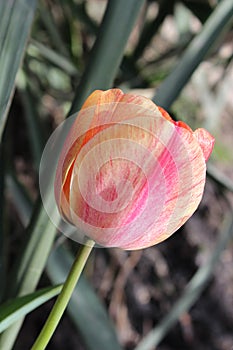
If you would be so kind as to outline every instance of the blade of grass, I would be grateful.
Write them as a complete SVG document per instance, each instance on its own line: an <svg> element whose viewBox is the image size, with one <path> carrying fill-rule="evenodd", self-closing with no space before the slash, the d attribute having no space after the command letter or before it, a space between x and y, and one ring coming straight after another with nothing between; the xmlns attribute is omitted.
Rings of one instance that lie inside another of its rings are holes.
<svg viewBox="0 0 233 350"><path fill-rule="evenodd" d="M40 18L43 22L46 29L56 50L63 55L67 57L69 56L69 54L61 35L58 29L58 27L53 18L52 13L47 6L46 7L42 1L40 1L38 6L40 13Z"/></svg>
<svg viewBox="0 0 233 350"><path fill-rule="evenodd" d="M2 299L4 294L5 286L5 278L6 274L5 257L6 252L5 249L5 245L4 224L4 216L5 200L4 193L5 173L4 154L4 150L3 145L0 144L0 162L1 166L0 177L0 209L1 207L0 214L0 279L1 283L0 294L0 302Z"/></svg>
<svg viewBox="0 0 233 350"><path fill-rule="evenodd" d="M104 308L88 281L82 276L77 285L70 301L67 310L73 321L79 330L88 349L91 350L99 349L120 350L121 348L118 342L114 328ZM48 261L46 270L50 278L53 283L59 283L65 280L74 259L74 258L64 247L60 246L51 254Z"/></svg>
<svg viewBox="0 0 233 350"><path fill-rule="evenodd" d="M220 188L233 192L233 182L230 178L220 171L217 167L210 163L207 166L207 173L208 177L215 181Z"/></svg>
<svg viewBox="0 0 233 350"><path fill-rule="evenodd" d="M35 107L36 104L31 92L30 87L27 82L26 78L23 71L21 70L17 80L17 85L22 101L24 107L24 111L26 119L29 137L32 151L32 155L35 168L38 172L40 160L43 149L44 141L43 143L44 138L41 132L42 128L40 125L40 121L39 116Z"/></svg>
<svg viewBox="0 0 233 350"><path fill-rule="evenodd" d="M30 223L27 229L28 237L28 243L26 247L23 247L23 254L19 254L19 258L15 262L15 270L12 275L14 276L8 295L11 296L19 296L27 294L34 291L42 273L41 266L45 266L48 256L55 238L56 229L52 223L48 218L47 214L44 209L40 199L39 199L36 204Z"/></svg>
<svg viewBox="0 0 233 350"><path fill-rule="evenodd" d="M88 14L86 8L86 1L84 1L79 4L79 3L72 2L71 5L71 11L76 14L78 20L86 26L87 31L96 35L98 30L98 25ZM60 0L61 3L63 3L63 6L68 4L67 3L66 0Z"/></svg>
<svg viewBox="0 0 233 350"><path fill-rule="evenodd" d="M31 215L32 209L32 203L30 198L27 192L23 186L22 188L22 186L14 175L14 174L11 173L6 175L6 185L7 189L12 197L14 204L19 216L23 226L26 227L29 223Z"/></svg>
<svg viewBox="0 0 233 350"><path fill-rule="evenodd" d="M49 219L44 209L40 199L39 199L35 208L27 231L28 235L26 246L23 248L23 252L16 262L15 267L15 273L13 273L12 284L8 288L8 295L13 297L26 295L34 291L37 285L41 275L54 241L56 232L56 229ZM8 328L0 337L0 348L5 350L12 349L14 342L23 322L23 318Z"/></svg>
<svg viewBox="0 0 233 350"><path fill-rule="evenodd" d="M58 295L62 289L62 285L58 285L60 286L54 286L46 288L22 297L19 297L13 300L11 300L0 306L0 333L2 332L18 320L25 316L32 311L52 298Z"/></svg>
<svg viewBox="0 0 233 350"><path fill-rule="evenodd" d="M33 56L41 56L52 63L66 72L71 76L75 76L79 75L77 68L74 65L68 58L63 55L60 54L48 47L44 45L43 44L31 39L28 48L28 55Z"/></svg>
<svg viewBox="0 0 233 350"><path fill-rule="evenodd" d="M190 78L192 74L199 64L222 33L232 22L233 18L233 4L232 0L222 0L217 6L203 27L201 31L192 41L188 47L178 65L164 81L160 86L153 99L158 105L160 105L166 109L168 109L178 96L183 88Z"/></svg>
<svg viewBox="0 0 233 350"><path fill-rule="evenodd" d="M86 96L93 90L97 88L110 88L113 80L122 56L123 56L124 48L136 17L144 0L129 0L126 7L124 0L110 0L103 22L100 29L100 38L93 53L94 57L90 62L85 71L84 77L88 77L87 82L83 77L82 82L85 83L85 89L81 84L77 92L73 104L73 108L78 108L83 103ZM36 207L30 224L28 230L28 240L24 244L25 248L13 279L14 285L12 291L14 295L27 294L34 290L42 273L50 250L56 234L56 228L49 220L41 202L39 201ZM19 321L2 334L0 339L0 343L5 350L11 349L23 321ZM116 58L108 53L113 50L109 50L109 45L111 46L114 39L114 48L113 52L116 53ZM128 22L124 21L124 26L119 26L123 17L128 19ZM52 185L48 194L48 199L53 190ZM105 71L105 64L107 64L107 70ZM116 12L112 11L116 8ZM109 60L110 56L113 59ZM92 67L90 71L90 64ZM79 96L80 90L82 92ZM104 57L108 57L108 60Z"/></svg>
<svg viewBox="0 0 233 350"><path fill-rule="evenodd" d="M141 34L137 45L135 49L132 57L132 61L138 60L142 55L145 49L148 45L168 14L168 13L172 12L174 5L174 1L168 0L162 0L164 1L160 1L158 14L156 16L153 20L148 23L146 23Z"/></svg>
<svg viewBox="0 0 233 350"><path fill-rule="evenodd" d="M62 25L63 30L64 28L63 34L68 45L69 49L70 55L73 61L79 67L84 67L83 57L83 37L82 35L83 31L83 27L81 24L83 18L82 17L83 10L85 10L85 5L83 2L79 4L72 1L72 2L67 3L67 1L58 0L59 8L63 15L64 19ZM88 24L85 29L85 33L88 34L88 32L93 33L92 28L91 30ZM91 19L87 15L87 21L89 19L88 23L91 23ZM99 27L96 25L96 29ZM94 33L96 34L96 30Z"/></svg>
<svg viewBox="0 0 233 350"><path fill-rule="evenodd" d="M220 235L219 241L217 242L216 247L209 259L205 265L201 266L195 274L188 284L184 293L171 310L164 318L158 326L151 331L149 333L138 345L135 350L153 350L159 344L170 329L178 320L181 315L192 307L192 306L197 300L204 289L212 274L222 252L225 248L230 240L233 236L233 222L232 218L228 218L226 222L228 223L224 222L224 227L223 231Z"/></svg>
<svg viewBox="0 0 233 350"><path fill-rule="evenodd" d="M36 0L14 0L10 1L0 0L1 17L0 26L0 104L0 140L1 140L8 112L13 94L16 75L20 65L29 33L35 10Z"/></svg>
<svg viewBox="0 0 233 350"><path fill-rule="evenodd" d="M111 87L124 53L124 49L139 12L145 0L127 0L127 7L125 0L109 0L102 24L99 31L98 36L93 47L87 67L79 85L76 91L74 100L69 114L73 114L79 110L83 102L92 91L96 89L106 89Z"/></svg>

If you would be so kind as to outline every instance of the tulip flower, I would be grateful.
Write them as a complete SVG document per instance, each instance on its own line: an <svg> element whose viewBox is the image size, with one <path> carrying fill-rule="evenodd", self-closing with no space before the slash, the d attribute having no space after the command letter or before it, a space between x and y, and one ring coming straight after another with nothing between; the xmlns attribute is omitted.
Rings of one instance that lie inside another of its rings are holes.
<svg viewBox="0 0 233 350"><path fill-rule="evenodd" d="M63 147L57 166L55 182L55 198L61 216L84 234L102 246L109 247L118 247L128 250L145 248L161 242L170 236L188 220L197 208L203 195L206 176L206 163L213 149L214 139L204 128L193 131L186 123L173 121L167 112L147 98L130 94L125 94L119 89L112 89L107 91L96 90L88 97L70 130Z"/></svg>

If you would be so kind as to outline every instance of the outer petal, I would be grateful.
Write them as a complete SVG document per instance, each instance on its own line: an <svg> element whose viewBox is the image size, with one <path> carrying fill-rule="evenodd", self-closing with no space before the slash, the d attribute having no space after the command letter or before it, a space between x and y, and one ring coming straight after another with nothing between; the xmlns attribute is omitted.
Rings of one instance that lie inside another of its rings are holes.
<svg viewBox="0 0 233 350"><path fill-rule="evenodd" d="M215 140L213 136L206 130L202 128L201 128L194 130L194 134L197 139L200 146L203 152L204 157L206 161L208 160L212 152L214 145Z"/></svg>
<svg viewBox="0 0 233 350"><path fill-rule="evenodd" d="M129 107L126 114L125 111L125 104L139 105L160 115L160 113L157 107L152 101L145 97L141 96L137 96L130 94L125 94L119 89L111 89L106 91L96 90L88 97L84 104L75 121L65 142L61 156L60 156L56 174L55 187L55 197L60 211L69 221L70 215L69 195L71 175L75 159L84 145L99 132L109 127L109 124L114 124L127 119L135 118L135 107L132 112Z"/></svg>

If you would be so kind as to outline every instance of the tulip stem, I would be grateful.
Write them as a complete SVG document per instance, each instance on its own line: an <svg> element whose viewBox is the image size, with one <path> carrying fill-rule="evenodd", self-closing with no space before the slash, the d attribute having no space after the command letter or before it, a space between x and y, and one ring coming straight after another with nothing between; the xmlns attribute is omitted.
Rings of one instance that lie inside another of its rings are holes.
<svg viewBox="0 0 233 350"><path fill-rule="evenodd" d="M32 350L41 350L45 349L51 338L65 310L68 304L74 289L84 268L88 258L90 254L95 243L91 240L89 240L86 245L82 246L75 259L69 273L67 278L59 295L47 320L42 330L31 349Z"/></svg>

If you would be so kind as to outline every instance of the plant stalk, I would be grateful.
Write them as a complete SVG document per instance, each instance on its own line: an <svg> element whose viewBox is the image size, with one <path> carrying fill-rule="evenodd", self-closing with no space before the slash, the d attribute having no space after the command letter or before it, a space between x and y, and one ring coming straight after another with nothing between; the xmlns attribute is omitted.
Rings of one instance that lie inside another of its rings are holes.
<svg viewBox="0 0 233 350"><path fill-rule="evenodd" d="M83 245L78 253L67 278L64 284L61 292L58 297L48 318L42 330L31 349L32 350L41 350L45 349L51 338L65 310L68 304L74 289L84 268L88 258L91 252L94 245L94 242L90 240L86 243L89 245Z"/></svg>

